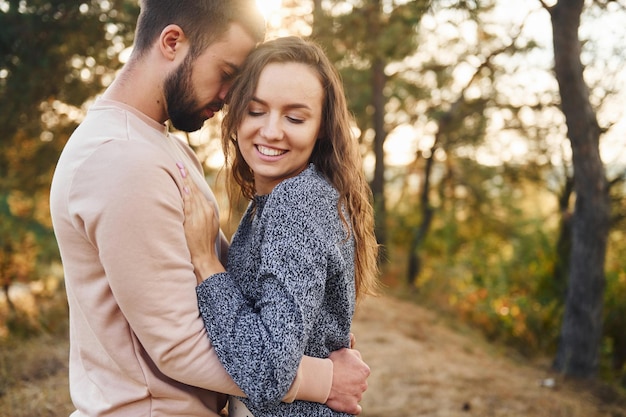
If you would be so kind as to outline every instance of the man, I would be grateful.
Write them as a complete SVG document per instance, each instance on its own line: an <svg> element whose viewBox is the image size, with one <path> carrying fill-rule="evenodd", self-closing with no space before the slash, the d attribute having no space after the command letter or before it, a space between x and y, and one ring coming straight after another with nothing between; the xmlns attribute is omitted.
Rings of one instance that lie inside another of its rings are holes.
<svg viewBox="0 0 626 417"><path fill-rule="evenodd" d="M58 163L51 187L51 214L64 266L70 315L70 391L77 411L72 416L217 416L226 397L215 392L242 395L215 355L198 312L195 291L196 281L183 230L182 181L175 164L185 164L208 198L215 200L201 173L201 166L189 147L167 131L166 120L183 131L194 131L221 109L231 81L247 54L264 36L264 22L256 12L253 0L143 0L132 57L71 137ZM330 359L303 358L299 372L284 401L296 399L324 402L338 411L360 413L359 403L370 369L361 361L358 352L347 349L333 353ZM216 245L225 252L227 245L222 235Z"/></svg>

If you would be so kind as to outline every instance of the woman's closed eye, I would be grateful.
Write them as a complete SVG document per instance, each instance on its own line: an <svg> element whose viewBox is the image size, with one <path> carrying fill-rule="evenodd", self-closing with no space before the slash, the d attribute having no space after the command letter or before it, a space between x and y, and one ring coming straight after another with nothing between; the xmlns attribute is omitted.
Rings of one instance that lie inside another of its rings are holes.
<svg viewBox="0 0 626 417"><path fill-rule="evenodd" d="M301 124L305 122L304 118L300 116L290 115L284 115L285 119L289 122L293 124ZM267 114L267 112L263 110L257 109L249 109L247 114L251 117L260 117L266 114Z"/></svg>
<svg viewBox="0 0 626 417"><path fill-rule="evenodd" d="M286 116L286 119L290 122L294 124L301 124L305 122L305 121L303 118L294 116Z"/></svg>

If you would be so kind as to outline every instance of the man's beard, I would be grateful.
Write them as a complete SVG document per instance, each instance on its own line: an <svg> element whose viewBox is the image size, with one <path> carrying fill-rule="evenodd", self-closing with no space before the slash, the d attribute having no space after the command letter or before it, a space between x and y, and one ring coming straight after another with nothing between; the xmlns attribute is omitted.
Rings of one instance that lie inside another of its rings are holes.
<svg viewBox="0 0 626 417"><path fill-rule="evenodd" d="M191 69L192 61L189 54L179 68L167 77L164 84L164 91L168 114L172 124L176 129L187 132L193 132L199 130L203 125L206 119L195 98L195 93L192 88L191 81L192 70Z"/></svg>

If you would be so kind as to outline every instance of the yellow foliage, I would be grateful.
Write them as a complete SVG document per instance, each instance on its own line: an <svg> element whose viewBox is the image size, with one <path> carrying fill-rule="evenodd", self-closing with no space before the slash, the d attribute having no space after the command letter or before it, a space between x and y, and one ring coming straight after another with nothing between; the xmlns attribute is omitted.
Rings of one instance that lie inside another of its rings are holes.
<svg viewBox="0 0 626 417"><path fill-rule="evenodd" d="M9 208L12 214L18 217L26 217L30 216L33 210L33 206L34 204L32 198L26 195L20 191L13 190L9 193L8 200Z"/></svg>

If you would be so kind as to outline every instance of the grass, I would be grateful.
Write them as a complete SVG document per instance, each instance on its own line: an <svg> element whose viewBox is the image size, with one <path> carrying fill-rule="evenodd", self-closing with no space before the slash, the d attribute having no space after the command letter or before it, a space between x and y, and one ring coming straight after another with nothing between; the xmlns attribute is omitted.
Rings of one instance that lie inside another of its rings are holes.
<svg viewBox="0 0 626 417"><path fill-rule="evenodd" d="M4 296L0 297L0 417L67 417L74 409L71 402L68 389L68 354L69 350L67 308L64 291L57 287L49 291L38 286L16 285L11 295L16 310L10 309Z"/></svg>
<svg viewBox="0 0 626 417"><path fill-rule="evenodd" d="M68 416L73 410L68 391L68 373L67 364L68 346L67 337L50 335L40 335L29 339L18 339L6 340L0 343L0 415L9 417L45 417Z"/></svg>

